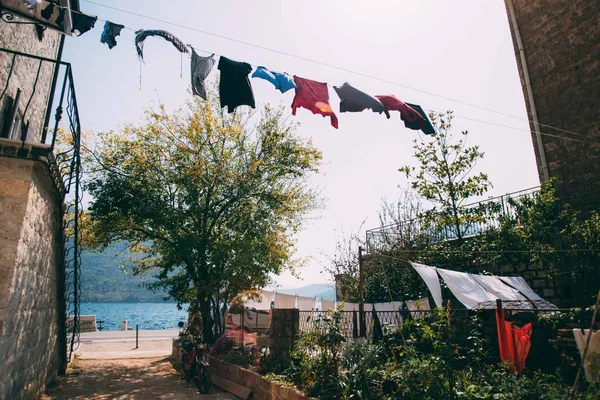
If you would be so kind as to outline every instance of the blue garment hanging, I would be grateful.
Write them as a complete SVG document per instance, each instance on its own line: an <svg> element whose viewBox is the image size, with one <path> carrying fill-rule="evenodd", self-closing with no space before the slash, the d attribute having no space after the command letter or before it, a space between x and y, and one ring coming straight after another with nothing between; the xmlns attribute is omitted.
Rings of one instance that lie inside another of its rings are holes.
<svg viewBox="0 0 600 400"><path fill-rule="evenodd" d="M272 83L275 87L277 89L284 93L291 89L295 89L296 85L293 80L291 76L286 73L282 73L273 71L261 66L260 65L252 75L253 78L259 78L264 79Z"/></svg>
<svg viewBox="0 0 600 400"><path fill-rule="evenodd" d="M119 36L121 31L125 26L120 24L116 24L106 20L104 27L101 37L100 42L108 45L109 49L111 49L117 45L116 36Z"/></svg>

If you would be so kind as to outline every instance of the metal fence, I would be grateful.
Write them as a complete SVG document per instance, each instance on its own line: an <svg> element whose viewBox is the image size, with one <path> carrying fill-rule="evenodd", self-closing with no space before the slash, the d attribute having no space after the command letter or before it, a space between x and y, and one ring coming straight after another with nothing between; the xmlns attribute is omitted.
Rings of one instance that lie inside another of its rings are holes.
<svg viewBox="0 0 600 400"><path fill-rule="evenodd" d="M25 121L34 95L41 93L48 88L38 88L40 73L44 64L53 64L54 72L44 118L39 135L28 135L29 122L23 126L20 132L16 132L16 137L0 138L0 143L4 155L44 161L48 166L50 174L58 193L58 201L63 212L65 257L64 261L65 283L66 321L71 321L65 323L68 359L70 359L79 342L79 314L81 249L80 217L83 210L81 184L82 173L80 148L81 144L81 128L71 64L57 60L24 53L0 47L0 52L8 54L11 58L6 81L1 83L0 100L5 96L13 74L16 61L21 58L35 60L38 64L37 75L34 79L32 92L27 101L20 120ZM62 207L63 202L67 203L66 209ZM63 114L67 117L64 121Z"/></svg>
<svg viewBox="0 0 600 400"><path fill-rule="evenodd" d="M431 315L431 311L427 310L399 310L397 311L376 311L377 317L382 328L383 333L386 334L399 329L404 319L409 318L424 318ZM325 329L333 319L334 311L299 311L299 332L319 332ZM340 319L341 332L346 340L351 340L354 338L359 337L360 327L359 311L339 311ZM372 311L364 311L365 315L365 329L367 338L372 336L375 324Z"/></svg>
<svg viewBox="0 0 600 400"><path fill-rule="evenodd" d="M366 231L366 248L368 252L393 248L400 242L407 244L425 242L435 243L457 239L456 228L448 226L429 226L425 224L424 218L421 216L416 218L372 229ZM480 234L490 228L499 226L501 217L508 216L515 216L516 212L514 201L533 196L539 191L539 186L534 187L477 202L464 206L464 210L473 210L483 205L487 205L495 211L488 215L480 222L466 224L460 227L463 238L473 237Z"/></svg>

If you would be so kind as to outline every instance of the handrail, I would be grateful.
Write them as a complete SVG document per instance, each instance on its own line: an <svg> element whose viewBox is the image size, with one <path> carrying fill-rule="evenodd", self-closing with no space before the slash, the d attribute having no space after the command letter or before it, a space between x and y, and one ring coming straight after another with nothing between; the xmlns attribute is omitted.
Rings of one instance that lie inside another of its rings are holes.
<svg viewBox="0 0 600 400"><path fill-rule="evenodd" d="M465 231L463 237L471 237L479 234L489 228L498 224L498 216L511 215L513 210L509 208L509 199L516 199L531 195L539 191L540 185L532 187L475 202L462 206L463 209L468 209L475 208L482 204L487 204L495 202L501 205L500 212L497 213L488 220L474 227L470 226ZM394 231L406 225L419 227L423 222L423 215L413 218L400 221L396 223L384 225L376 228L366 230L366 246L368 252L372 250L377 239L387 235L394 236ZM440 226L433 229L418 230L433 242L441 242L456 239L447 230L448 226Z"/></svg>
<svg viewBox="0 0 600 400"><path fill-rule="evenodd" d="M21 57L39 61L37 76L23 116L24 120L32 99L36 93L42 62L54 63L53 77L41 130L35 137L33 141L28 139L26 134L22 133L19 140L1 139L0 143L18 149L12 156L45 160L47 164L58 195L58 201L62 204L66 199L66 195L71 194L66 208L61 206L63 212L65 285L64 289L66 314L65 324L67 344L67 356L69 361L79 342L79 315L81 248L80 216L82 209L81 179L82 175L80 150L81 142L81 126L72 68L70 63L4 48L0 48L0 52L12 54L12 61L6 83L0 95L0 101L8 89L16 60ZM70 134L69 142L63 149L58 149L56 141L62 122L63 110L66 110L65 131ZM51 125L51 113L55 108L53 127L51 131L47 128ZM46 144L47 134L52 134L51 144ZM60 85L60 93L55 97L57 86ZM72 325L66 322L72 317Z"/></svg>

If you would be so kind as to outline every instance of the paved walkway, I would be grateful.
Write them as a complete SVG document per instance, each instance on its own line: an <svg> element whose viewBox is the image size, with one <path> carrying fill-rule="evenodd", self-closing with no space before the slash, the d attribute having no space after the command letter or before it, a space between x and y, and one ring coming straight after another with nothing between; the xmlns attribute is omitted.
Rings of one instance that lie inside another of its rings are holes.
<svg viewBox="0 0 600 400"><path fill-rule="evenodd" d="M80 334L80 343L100 342L135 341L136 334L135 330L129 330L125 331L108 331L86 332ZM162 330L139 330L139 341L167 340L178 337L179 331L178 329L166 329Z"/></svg>
<svg viewBox="0 0 600 400"><path fill-rule="evenodd" d="M139 348L135 350L135 331L133 339L125 337L114 337L114 333L102 332L94 333L92 341L89 334L83 334L80 346L66 376L60 379L59 386L49 390L43 400L84 399L171 399L224 400L238 399L229 393L224 393L213 387L209 395L200 395L194 387L187 387L187 383L172 366L167 357L171 352L172 339L164 339L165 332L144 335L144 341L140 332Z"/></svg>

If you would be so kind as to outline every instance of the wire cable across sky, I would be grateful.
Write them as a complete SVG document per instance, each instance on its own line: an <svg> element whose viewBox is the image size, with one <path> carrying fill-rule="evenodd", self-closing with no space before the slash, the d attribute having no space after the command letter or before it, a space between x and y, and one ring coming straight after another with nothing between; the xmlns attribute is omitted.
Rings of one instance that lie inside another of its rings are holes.
<svg viewBox="0 0 600 400"><path fill-rule="evenodd" d="M481 106L468 102L420 89L404 84L346 68L287 52L238 39L192 27L175 22L169 21L128 10L103 4L92 0L81 0L87 3L121 12L173 26L178 27L199 33L252 47L323 66L342 71L367 78L401 87L435 97L489 112L511 118L532 123L533 121L496 110ZM554 130L579 136L585 136L576 132L540 123L540 126L546 127ZM214 52L205 51L209 53Z"/></svg>
<svg viewBox="0 0 600 400"><path fill-rule="evenodd" d="M306 57L260 45L242 40L211 32L155 17L89 0L81 0L87 3L146 19L181 28L214 37L282 55L329 68L334 69L381 82L404 88L431 96L503 116L532 123L529 119L516 116L496 110L481 106L428 91L423 90L397 82L375 76ZM455 117L481 123L527 132L531 132L531 130L495 122L472 118L459 115L455 115ZM594 144L600 144L600 141L594 141L576 138L544 132L540 132L541 135L555 138L583 143ZM585 135L572 131L540 123L539 125L549 129L585 138ZM195 49L210 54L222 56L220 53L189 45ZM125 27L125 29L134 32L138 30L133 28ZM106 22L106 20L98 18L99 21ZM429 111L436 112L435 110L427 109ZM250 64L254 67L257 65Z"/></svg>

